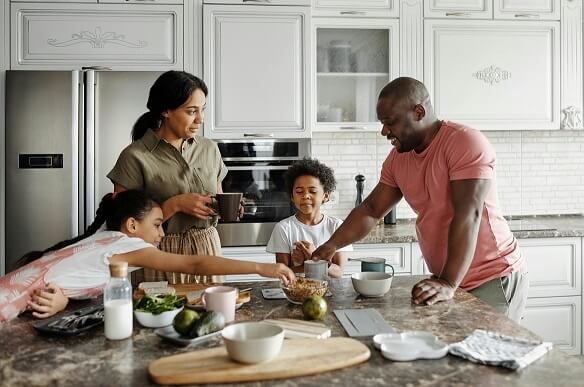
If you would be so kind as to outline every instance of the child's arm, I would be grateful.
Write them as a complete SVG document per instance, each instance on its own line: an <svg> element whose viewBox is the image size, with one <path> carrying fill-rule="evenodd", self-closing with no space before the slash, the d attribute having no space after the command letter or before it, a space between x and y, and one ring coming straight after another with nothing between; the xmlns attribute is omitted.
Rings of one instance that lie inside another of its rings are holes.
<svg viewBox="0 0 584 387"><path fill-rule="evenodd" d="M46 288L42 289L36 289L29 303L30 308L33 310L33 317L41 319L48 318L65 309L68 303L68 298L65 296L60 288L52 284L47 284Z"/></svg>

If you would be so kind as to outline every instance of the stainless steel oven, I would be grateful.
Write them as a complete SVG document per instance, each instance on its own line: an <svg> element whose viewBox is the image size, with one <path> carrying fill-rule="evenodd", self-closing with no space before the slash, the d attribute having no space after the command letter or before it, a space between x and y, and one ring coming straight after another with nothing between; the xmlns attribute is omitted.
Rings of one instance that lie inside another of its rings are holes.
<svg viewBox="0 0 584 387"><path fill-rule="evenodd" d="M222 184L223 192L243 192L244 214L237 222L224 222L220 221L217 228L220 236L222 246L242 246L265 245L269 239L275 223L293 214L293 208L284 181L284 174L292 163L310 155L310 139L293 140L283 139L256 139L252 140L217 140L223 160L229 171Z"/></svg>

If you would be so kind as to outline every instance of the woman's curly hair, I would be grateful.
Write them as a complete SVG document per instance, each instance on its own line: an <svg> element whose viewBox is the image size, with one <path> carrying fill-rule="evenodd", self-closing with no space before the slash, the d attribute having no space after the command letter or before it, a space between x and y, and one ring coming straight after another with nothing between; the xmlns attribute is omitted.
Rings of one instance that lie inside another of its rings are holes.
<svg viewBox="0 0 584 387"><path fill-rule="evenodd" d="M332 169L315 159L308 158L304 158L295 162L290 166L284 176L287 190L292 195L295 180L301 176L313 176L319 179L325 193L330 193L336 189L336 180Z"/></svg>

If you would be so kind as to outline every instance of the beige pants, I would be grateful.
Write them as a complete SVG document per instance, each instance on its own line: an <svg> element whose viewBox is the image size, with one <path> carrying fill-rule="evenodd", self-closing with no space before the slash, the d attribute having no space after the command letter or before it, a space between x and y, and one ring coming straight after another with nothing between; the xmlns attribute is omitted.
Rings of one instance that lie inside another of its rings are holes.
<svg viewBox="0 0 584 387"><path fill-rule="evenodd" d="M215 227L210 227L206 229L198 229L192 228L180 234L169 234L164 237L161 242L159 248L163 251L176 254L189 255L221 255L221 248L219 236ZM132 273L132 283L136 285L141 282L146 281L167 281L171 284L186 283L219 283L224 282L224 276L218 276L196 275L183 273L165 272L145 268Z"/></svg>
<svg viewBox="0 0 584 387"><path fill-rule="evenodd" d="M515 322L519 323L523 317L523 313L526 305L529 284L528 273L524 267L518 271L504 277L494 279L469 292L495 308L501 313L505 315Z"/></svg>

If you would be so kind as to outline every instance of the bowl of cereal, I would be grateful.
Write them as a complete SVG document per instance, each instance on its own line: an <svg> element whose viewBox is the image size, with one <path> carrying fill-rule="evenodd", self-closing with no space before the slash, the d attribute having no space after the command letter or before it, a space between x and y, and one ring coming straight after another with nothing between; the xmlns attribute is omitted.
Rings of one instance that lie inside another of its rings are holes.
<svg viewBox="0 0 584 387"><path fill-rule="evenodd" d="M301 277L296 277L296 280L285 285L282 284L281 287L286 297L291 303L298 304L302 304L305 299L310 296L319 296L323 297L326 293L328 288L328 281Z"/></svg>

